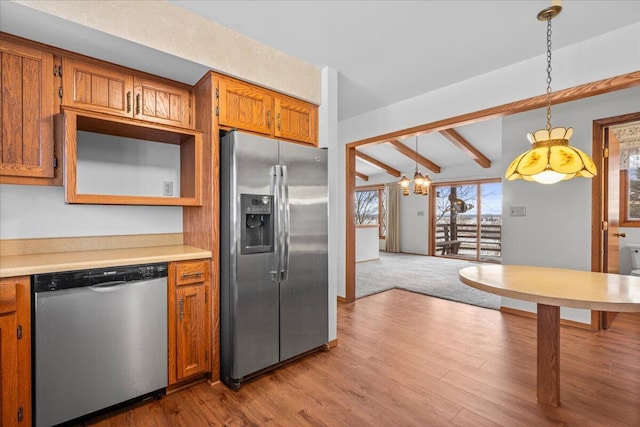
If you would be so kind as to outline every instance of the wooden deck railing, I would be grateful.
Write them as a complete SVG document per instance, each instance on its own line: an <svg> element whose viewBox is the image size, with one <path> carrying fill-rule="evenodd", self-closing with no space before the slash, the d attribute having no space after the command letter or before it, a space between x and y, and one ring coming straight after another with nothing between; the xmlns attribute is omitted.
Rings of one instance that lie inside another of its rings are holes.
<svg viewBox="0 0 640 427"><path fill-rule="evenodd" d="M442 254L455 254L471 251L475 253L478 251L478 228L477 224L457 224L454 231L449 223L445 224L436 224L436 248L442 250ZM501 256L501 225L496 225L480 224L480 253L495 256Z"/></svg>

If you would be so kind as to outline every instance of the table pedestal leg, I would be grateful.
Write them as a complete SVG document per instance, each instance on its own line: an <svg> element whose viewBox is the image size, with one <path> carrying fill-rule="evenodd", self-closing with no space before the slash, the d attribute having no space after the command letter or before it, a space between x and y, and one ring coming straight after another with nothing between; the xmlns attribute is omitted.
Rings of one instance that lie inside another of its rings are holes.
<svg viewBox="0 0 640 427"><path fill-rule="evenodd" d="M537 304L537 398L539 402L558 407L560 403L560 307L541 304Z"/></svg>

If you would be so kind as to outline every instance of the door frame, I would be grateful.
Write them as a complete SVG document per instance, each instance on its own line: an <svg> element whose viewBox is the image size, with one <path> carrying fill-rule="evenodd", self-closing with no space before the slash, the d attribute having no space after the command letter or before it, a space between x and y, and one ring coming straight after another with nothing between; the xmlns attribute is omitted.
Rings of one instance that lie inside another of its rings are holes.
<svg viewBox="0 0 640 427"><path fill-rule="evenodd" d="M607 244L608 230L603 230L604 212L608 212L608 200L606 196L609 182L608 174L600 172L599 179L592 179L592 222L591 251L592 255L591 264L591 271L598 272L604 272L604 258L607 254ZM603 165L608 162L608 157L604 157L604 144L605 134L611 126L640 120L640 112L636 112L597 120L593 121L592 157L595 164L599 166L600 171L607 170ZM591 326L593 330L606 329L612 321L612 316L607 316L607 312L597 311L592 311Z"/></svg>
<svg viewBox="0 0 640 427"><path fill-rule="evenodd" d="M345 145L345 273L345 295L344 302L350 303L355 301L356 272L355 261L355 195L356 163L355 159L356 147L383 143L392 139L402 139L428 133L502 117L543 107L547 105L547 93L513 102L408 128L351 142ZM551 101L554 105L638 86L640 86L640 70L576 86L551 93Z"/></svg>

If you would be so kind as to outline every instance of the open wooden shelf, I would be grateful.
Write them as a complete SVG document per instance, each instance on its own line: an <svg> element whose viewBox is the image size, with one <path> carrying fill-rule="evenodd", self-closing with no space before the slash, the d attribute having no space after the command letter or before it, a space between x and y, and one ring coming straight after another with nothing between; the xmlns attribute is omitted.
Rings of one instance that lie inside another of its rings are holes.
<svg viewBox="0 0 640 427"><path fill-rule="evenodd" d="M75 204L144 205L202 206L202 158L203 146L202 133L194 130L167 126L97 113L64 108L62 112L56 116L57 123L60 127L65 149L65 202ZM154 142L180 145L180 197L95 194L78 194L77 157L77 131L84 131Z"/></svg>

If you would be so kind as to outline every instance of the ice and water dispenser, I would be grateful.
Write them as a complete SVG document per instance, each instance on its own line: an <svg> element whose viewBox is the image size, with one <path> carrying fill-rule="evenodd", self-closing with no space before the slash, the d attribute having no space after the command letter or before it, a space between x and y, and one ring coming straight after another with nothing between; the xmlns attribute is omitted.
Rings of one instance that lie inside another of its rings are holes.
<svg viewBox="0 0 640 427"><path fill-rule="evenodd" d="M267 195L263 195L241 194L241 254L249 254L269 252L273 252L274 248L273 239L273 196Z"/></svg>

